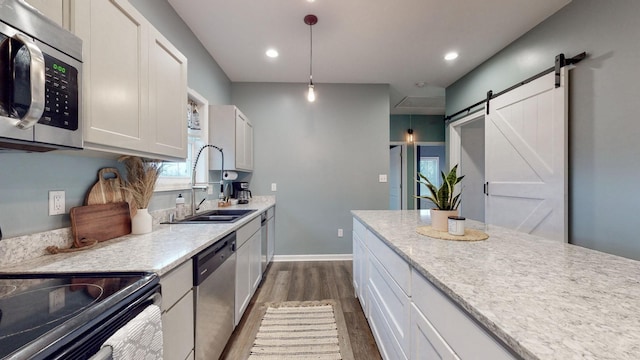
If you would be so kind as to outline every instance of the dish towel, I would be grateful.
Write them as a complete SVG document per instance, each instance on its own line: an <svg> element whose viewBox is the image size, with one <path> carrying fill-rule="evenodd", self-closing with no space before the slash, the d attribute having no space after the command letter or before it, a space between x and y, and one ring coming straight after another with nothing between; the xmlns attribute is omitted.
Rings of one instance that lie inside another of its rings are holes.
<svg viewBox="0 0 640 360"><path fill-rule="evenodd" d="M115 333L103 343L102 348L109 346L112 348L112 360L151 360L163 358L163 339L161 319L161 311L158 305L149 305L149 306Z"/></svg>

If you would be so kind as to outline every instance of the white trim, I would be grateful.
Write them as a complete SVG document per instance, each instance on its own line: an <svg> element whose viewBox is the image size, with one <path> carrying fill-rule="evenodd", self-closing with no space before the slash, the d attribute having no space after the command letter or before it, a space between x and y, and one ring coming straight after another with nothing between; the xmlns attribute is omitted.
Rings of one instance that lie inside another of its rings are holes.
<svg viewBox="0 0 640 360"><path fill-rule="evenodd" d="M316 254L314 255L274 255L273 260L275 262L281 262L304 261L351 261L354 255L350 254Z"/></svg>
<svg viewBox="0 0 640 360"><path fill-rule="evenodd" d="M454 121L450 123L447 130L448 132L449 144L447 149L449 156L449 168L451 168L456 164L460 164L461 158L461 127L464 125L477 120L484 119L485 115L484 106L482 111L475 112L460 119ZM462 170L460 167L460 173Z"/></svg>
<svg viewBox="0 0 640 360"><path fill-rule="evenodd" d="M407 190L408 182L407 175L408 171L407 164L407 145L405 142L395 141L391 141L390 146L402 146L402 179L401 177L402 185L402 209L406 211L408 204Z"/></svg>

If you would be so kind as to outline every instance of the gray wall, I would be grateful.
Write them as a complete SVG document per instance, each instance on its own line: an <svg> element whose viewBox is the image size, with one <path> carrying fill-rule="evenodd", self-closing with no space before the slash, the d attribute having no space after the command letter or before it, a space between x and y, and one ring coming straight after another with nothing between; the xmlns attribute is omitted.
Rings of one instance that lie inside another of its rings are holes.
<svg viewBox="0 0 640 360"><path fill-rule="evenodd" d="M124 169L114 160L91 157L78 151L75 156L56 153L37 154L21 153L0 153L0 224L4 237L6 238L70 226L68 212L71 207L83 205L84 197L86 193L97 179L97 173L100 168L115 166L120 168L124 176ZM211 56L207 53L199 42L166 1L140 0L131 0L132 4L182 52L189 60L189 86L199 92L213 104L225 104L230 102L230 81ZM48 216L48 190L66 190L66 215ZM177 192L157 193L150 204L151 209L164 208L174 206Z"/></svg>
<svg viewBox="0 0 640 360"><path fill-rule="evenodd" d="M276 255L326 254L350 254L352 250L351 240L352 220L350 209L387 209L389 192L387 183L378 183L378 174L387 174L389 167L389 90L387 85L360 85L316 84L317 98L316 103L307 103L305 96L306 84L260 83L233 83L232 88L232 102L242 110L254 125L255 167L251 183L252 194L265 195L275 194L277 199L276 233ZM337 238L337 228L344 228L344 238ZM270 192L271 183L277 183L277 193Z"/></svg>
<svg viewBox="0 0 640 360"><path fill-rule="evenodd" d="M499 91L552 65L555 55L562 52L571 57L585 50L590 56L570 72L569 146L570 170L570 242L578 245L640 260L640 244L634 222L640 200L640 188L636 185L640 176L640 127L637 105L640 94L640 72L638 68L640 53L638 38L640 31L640 1L632 0L604 1L600 0L573 0L570 4L447 89L447 113L452 113L484 98L487 90Z"/></svg>

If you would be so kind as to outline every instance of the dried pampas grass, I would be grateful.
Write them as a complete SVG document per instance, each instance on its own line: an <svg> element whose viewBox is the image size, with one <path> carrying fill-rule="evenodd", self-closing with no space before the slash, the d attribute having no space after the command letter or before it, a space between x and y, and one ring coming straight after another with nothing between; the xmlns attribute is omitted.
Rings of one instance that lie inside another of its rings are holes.
<svg viewBox="0 0 640 360"><path fill-rule="evenodd" d="M162 166L162 162L144 162L141 157L133 156L122 156L117 160L124 163L127 173L124 189L130 194L134 206L138 209L143 209L147 208L152 197L156 181L161 171Z"/></svg>

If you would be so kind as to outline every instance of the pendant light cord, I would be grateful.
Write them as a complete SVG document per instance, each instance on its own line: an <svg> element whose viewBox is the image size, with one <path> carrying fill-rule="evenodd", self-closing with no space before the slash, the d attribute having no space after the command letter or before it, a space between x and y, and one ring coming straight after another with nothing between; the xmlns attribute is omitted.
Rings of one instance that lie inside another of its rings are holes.
<svg viewBox="0 0 640 360"><path fill-rule="evenodd" d="M312 70L313 52L313 42L312 29L313 25L311 24L309 25L310 29L310 82L312 85Z"/></svg>

